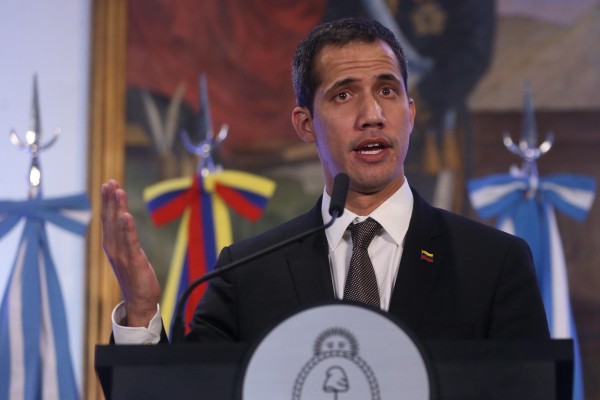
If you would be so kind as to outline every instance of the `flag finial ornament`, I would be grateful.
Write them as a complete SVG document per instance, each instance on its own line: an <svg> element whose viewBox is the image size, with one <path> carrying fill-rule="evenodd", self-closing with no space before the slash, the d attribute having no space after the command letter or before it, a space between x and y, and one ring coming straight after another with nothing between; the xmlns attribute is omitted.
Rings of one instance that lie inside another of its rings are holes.
<svg viewBox="0 0 600 400"><path fill-rule="evenodd" d="M199 160L197 171L199 175L204 176L222 169L219 164L215 164L213 157L213 152L227 137L229 128L227 124L222 125L216 137L214 135L208 95L208 88L206 74L200 74L199 84L200 100L200 109L198 115L199 134L205 138L196 144L192 143L189 134L185 130L181 132L182 139L185 147L189 152L198 156Z"/></svg>
<svg viewBox="0 0 600 400"><path fill-rule="evenodd" d="M554 142L554 136L552 132L548 133L545 140L538 147L537 142L537 130L535 118L535 114L533 106L531 88L527 83L524 90L524 103L522 123L521 139L518 144L513 141L508 131L503 134L503 142L505 146L509 151L523 159L523 172L531 176L537 176L537 168L535 161L551 149Z"/></svg>
<svg viewBox="0 0 600 400"><path fill-rule="evenodd" d="M38 90L37 75L33 76L33 84L32 107L30 119L30 124L29 128L25 134L24 140L21 139L13 129L10 133L10 140L12 144L31 154L31 164L29 174L29 198L33 198L37 197L40 191L42 182L41 175L41 170L39 158L41 151L46 149L53 145L61 134L61 128L56 127L54 131L53 136L48 142L42 144L41 116L40 111Z"/></svg>

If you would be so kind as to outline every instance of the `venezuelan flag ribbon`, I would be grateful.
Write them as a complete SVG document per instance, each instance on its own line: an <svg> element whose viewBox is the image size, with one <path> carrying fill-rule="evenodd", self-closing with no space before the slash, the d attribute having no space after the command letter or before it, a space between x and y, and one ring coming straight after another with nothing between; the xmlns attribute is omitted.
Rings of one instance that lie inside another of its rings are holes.
<svg viewBox="0 0 600 400"><path fill-rule="evenodd" d="M595 179L583 176L559 174L537 179L511 174L500 174L470 181L468 187L471 202L482 218L497 217L497 227L522 238L527 241L532 251L538 280L544 303L552 338L572 338L575 346L575 358L573 400L584 399L583 382L579 346L570 302L566 266L561 239L556 221L555 209L577 220L582 221L591 207L595 196Z"/></svg>
<svg viewBox="0 0 600 400"><path fill-rule="evenodd" d="M199 176L181 178L164 181L146 188L144 192L144 197L153 222L159 226L183 216L180 224L166 285L161 304L161 312L165 326L170 326L178 299L189 284L199 277L213 269L219 251L233 241L228 207L243 217L253 222L259 219L275 189L275 183L268 179L240 171L226 170L212 173L205 177ZM185 320L190 321L195 307L204 292L203 286L192 293L185 308Z"/></svg>
<svg viewBox="0 0 600 400"><path fill-rule="evenodd" d="M46 221L78 235L84 235L89 217L90 204L86 194L43 200L41 196L25 201L0 201L0 238L13 229L21 219L25 220L24 229L0 308L0 399L33 399L50 398L75 400L80 398L70 353L66 313L56 267L51 256L45 227Z"/></svg>

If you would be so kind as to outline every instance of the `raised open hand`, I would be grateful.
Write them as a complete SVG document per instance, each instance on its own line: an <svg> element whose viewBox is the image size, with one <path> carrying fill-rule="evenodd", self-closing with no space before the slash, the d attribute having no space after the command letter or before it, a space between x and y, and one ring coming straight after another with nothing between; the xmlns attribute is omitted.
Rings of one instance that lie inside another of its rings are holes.
<svg viewBox="0 0 600 400"><path fill-rule="evenodd" d="M160 298L160 287L154 270L140 245L134 219L129 212L126 192L119 185L116 180L110 180L101 187L102 201L101 216L103 249L111 265L120 286L127 313L127 321L116 321L123 325L135 327L143 326L147 327L149 322L156 313L156 306Z"/></svg>

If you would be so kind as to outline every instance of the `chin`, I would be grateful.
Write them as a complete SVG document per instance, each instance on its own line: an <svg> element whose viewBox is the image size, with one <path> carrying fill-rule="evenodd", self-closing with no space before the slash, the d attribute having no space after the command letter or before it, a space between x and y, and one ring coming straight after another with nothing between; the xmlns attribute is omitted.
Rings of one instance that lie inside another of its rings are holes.
<svg viewBox="0 0 600 400"><path fill-rule="evenodd" d="M403 181L403 174L399 176L383 176L380 174L374 175L376 176L370 175L357 177L356 179L351 179L351 189L358 192L366 194L373 194L395 186L400 187Z"/></svg>
<svg viewBox="0 0 600 400"><path fill-rule="evenodd" d="M382 183L370 181L367 182L361 181L350 184L350 190L364 194L374 194L384 189L386 185Z"/></svg>

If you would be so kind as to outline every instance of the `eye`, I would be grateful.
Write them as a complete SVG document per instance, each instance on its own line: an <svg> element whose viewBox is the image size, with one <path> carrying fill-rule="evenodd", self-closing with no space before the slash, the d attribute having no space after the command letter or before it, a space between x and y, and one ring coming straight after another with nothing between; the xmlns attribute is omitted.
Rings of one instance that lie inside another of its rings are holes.
<svg viewBox="0 0 600 400"><path fill-rule="evenodd" d="M396 92L394 88L390 87L384 87L380 89L381 96L382 95L386 97L394 95Z"/></svg>
<svg viewBox="0 0 600 400"><path fill-rule="evenodd" d="M336 95L335 98L337 100L345 101L346 100L350 97L348 92L344 92L346 91L342 92L341 92Z"/></svg>

